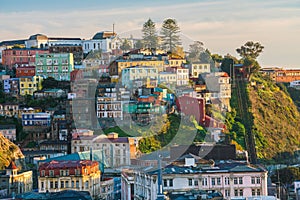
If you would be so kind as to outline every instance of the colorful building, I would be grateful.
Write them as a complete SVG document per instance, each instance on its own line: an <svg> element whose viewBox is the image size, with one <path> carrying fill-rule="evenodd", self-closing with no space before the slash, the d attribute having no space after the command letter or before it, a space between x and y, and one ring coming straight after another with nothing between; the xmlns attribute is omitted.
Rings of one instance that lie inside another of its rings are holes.
<svg viewBox="0 0 300 200"><path fill-rule="evenodd" d="M35 76L35 66L20 66L16 68L16 76L17 78L22 77L31 77Z"/></svg>
<svg viewBox="0 0 300 200"><path fill-rule="evenodd" d="M11 78L9 79L3 80L3 84L4 84L3 88L5 93L7 94L11 94L11 95L16 97L17 96L19 95L19 78Z"/></svg>
<svg viewBox="0 0 300 200"><path fill-rule="evenodd" d="M42 89L42 84L43 78L40 76L35 76L31 77L23 77L19 78L19 91L21 96L29 95L33 95L34 92Z"/></svg>
<svg viewBox="0 0 300 200"><path fill-rule="evenodd" d="M154 67L150 66L134 66L136 67L132 67L124 68L122 71L122 85L128 88L132 88L135 82L139 80L143 82L144 83L140 86L147 85L147 82L150 82L150 80L153 80L157 82L158 78L158 69Z"/></svg>
<svg viewBox="0 0 300 200"><path fill-rule="evenodd" d="M99 169L99 163L96 161L86 160L76 161L78 160L58 161L54 160L46 163L40 164L38 171L38 187L40 193L50 192L60 192L66 190L86 191L90 192L91 196L95 199L100 193L100 186L101 172Z"/></svg>
<svg viewBox="0 0 300 200"><path fill-rule="evenodd" d="M0 104L0 115L3 116L9 116L7 117L17 116L19 111L19 104L17 103L2 103L4 104Z"/></svg>
<svg viewBox="0 0 300 200"><path fill-rule="evenodd" d="M33 188L32 171L20 171L13 161L12 160L9 166L8 166L4 172L5 173L0 173L0 191L1 191L5 190L7 195L17 194L21 194L32 191Z"/></svg>
<svg viewBox="0 0 300 200"><path fill-rule="evenodd" d="M204 63L196 62L191 64L190 65L190 77L193 78L198 78L200 74L206 73L210 73L211 72L210 68L210 64L208 63Z"/></svg>
<svg viewBox="0 0 300 200"><path fill-rule="evenodd" d="M2 65L7 67L11 69L13 67L20 65L31 65L35 64L36 53L37 54L42 54L49 53L49 51L44 49L26 48L21 49L17 49L13 48L14 49L6 49L2 51Z"/></svg>
<svg viewBox="0 0 300 200"><path fill-rule="evenodd" d="M40 113L22 113L22 126L27 127L50 127L51 123L51 115L48 113L38 112Z"/></svg>
<svg viewBox="0 0 300 200"><path fill-rule="evenodd" d="M3 136L11 141L16 141L16 126L14 125L0 125L0 132Z"/></svg>
<svg viewBox="0 0 300 200"><path fill-rule="evenodd" d="M106 136L107 135L80 136L74 137L71 142L71 148L72 153L81 152L92 150L102 150L104 154L104 156L108 159L106 160L108 165L109 166L114 167L130 165L130 148L129 139L126 137L118 137L118 133L111 133Z"/></svg>
<svg viewBox="0 0 300 200"><path fill-rule="evenodd" d="M70 81L70 74L74 69L73 54L71 53L51 53L46 54L36 54L36 62L35 60L36 68L36 75L41 76L45 78L52 77L56 80L61 81Z"/></svg>

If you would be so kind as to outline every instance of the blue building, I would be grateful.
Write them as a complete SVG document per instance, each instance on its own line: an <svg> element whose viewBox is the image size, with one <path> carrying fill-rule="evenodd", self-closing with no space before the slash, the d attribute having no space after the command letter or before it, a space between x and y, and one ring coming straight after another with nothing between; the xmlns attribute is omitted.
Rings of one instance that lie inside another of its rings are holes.
<svg viewBox="0 0 300 200"><path fill-rule="evenodd" d="M15 95L13 96L17 96L19 93L19 78L11 78L9 79L3 80L3 88L5 93Z"/></svg>
<svg viewBox="0 0 300 200"><path fill-rule="evenodd" d="M51 115L49 113L45 113L42 112L38 113L23 113L22 116L22 125L25 127L31 127L35 126L50 127L51 125Z"/></svg>

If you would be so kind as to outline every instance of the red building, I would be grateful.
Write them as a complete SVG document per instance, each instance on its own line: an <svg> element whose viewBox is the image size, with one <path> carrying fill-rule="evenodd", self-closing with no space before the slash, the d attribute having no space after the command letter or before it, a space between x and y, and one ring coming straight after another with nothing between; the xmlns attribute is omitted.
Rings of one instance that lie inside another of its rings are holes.
<svg viewBox="0 0 300 200"><path fill-rule="evenodd" d="M27 77L31 77L35 76L35 67L33 66L24 66L22 67L17 67L16 70L16 76L17 78L27 76Z"/></svg>
<svg viewBox="0 0 300 200"><path fill-rule="evenodd" d="M65 170L64 169L68 170L68 172L69 176L80 175L88 175L97 172L99 169L99 165L97 161L85 160L75 160L61 161L57 161L53 160L53 161L41 164L39 167L39 176L41 177L45 177L49 176L50 177L54 177L61 176L61 170Z"/></svg>
<svg viewBox="0 0 300 200"><path fill-rule="evenodd" d="M283 82L287 83L295 81L300 80L300 69L287 69L274 67L272 68L264 68L260 71L264 74L268 76L273 80L277 82Z"/></svg>
<svg viewBox="0 0 300 200"><path fill-rule="evenodd" d="M48 50L38 49L29 48L26 48L22 49L7 49L2 51L2 65L7 67L11 69L13 67L17 65L30 65L35 63L35 57L36 53L40 54L49 53L49 51Z"/></svg>
<svg viewBox="0 0 300 200"><path fill-rule="evenodd" d="M82 80L84 77L83 70L76 69L74 70L70 73L70 81L72 82Z"/></svg>
<svg viewBox="0 0 300 200"><path fill-rule="evenodd" d="M198 123L202 125L205 123L205 100L202 98L196 98L188 96L179 96L176 101L177 109L182 113L189 116L194 116Z"/></svg>

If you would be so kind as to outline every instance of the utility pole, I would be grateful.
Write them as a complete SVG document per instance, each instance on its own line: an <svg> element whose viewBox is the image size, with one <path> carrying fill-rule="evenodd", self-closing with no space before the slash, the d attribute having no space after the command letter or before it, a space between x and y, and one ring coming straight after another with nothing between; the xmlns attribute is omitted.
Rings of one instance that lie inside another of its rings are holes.
<svg viewBox="0 0 300 200"><path fill-rule="evenodd" d="M163 190L162 179L162 168L161 163L162 157L159 153L158 158L158 188L157 199L155 200L164 200Z"/></svg>

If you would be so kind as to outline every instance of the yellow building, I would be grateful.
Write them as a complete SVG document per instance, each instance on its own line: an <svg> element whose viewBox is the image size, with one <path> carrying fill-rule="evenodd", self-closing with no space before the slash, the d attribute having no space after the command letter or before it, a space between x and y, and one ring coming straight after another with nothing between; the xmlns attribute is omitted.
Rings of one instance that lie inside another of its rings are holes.
<svg viewBox="0 0 300 200"><path fill-rule="evenodd" d="M38 188L40 193L51 192L59 192L65 190L88 191L94 199L100 194L100 184L101 172L99 169L99 165L97 161L85 160L78 160L60 161L56 161L54 160L49 162L41 164L39 167L38 175Z"/></svg>
<svg viewBox="0 0 300 200"><path fill-rule="evenodd" d="M24 193L32 191L32 182L33 184L32 177L32 171L20 172L19 173L18 169L13 161L11 161L10 165L5 169L6 173L0 175L0 190L6 190L6 194L10 195L11 194L13 193L18 194Z"/></svg>
<svg viewBox="0 0 300 200"><path fill-rule="evenodd" d="M121 75L122 69L135 66L150 66L155 68L160 72L164 71L164 69L165 61L163 60L118 60L113 64L111 65L110 72L111 75Z"/></svg>
<svg viewBox="0 0 300 200"><path fill-rule="evenodd" d="M169 67L179 67L186 63L186 60L184 59L176 59L172 58L174 59L170 59L168 60L169 64Z"/></svg>
<svg viewBox="0 0 300 200"><path fill-rule="evenodd" d="M22 96L29 95L33 95L34 92L42 89L42 82L43 78L40 76L34 76L32 77L23 77L19 78L19 82L20 94Z"/></svg>

